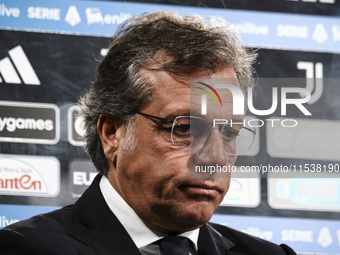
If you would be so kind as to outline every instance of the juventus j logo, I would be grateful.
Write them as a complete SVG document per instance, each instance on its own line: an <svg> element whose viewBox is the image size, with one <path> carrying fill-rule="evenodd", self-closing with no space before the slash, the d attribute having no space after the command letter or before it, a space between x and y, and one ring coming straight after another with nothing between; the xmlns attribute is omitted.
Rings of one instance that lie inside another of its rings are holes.
<svg viewBox="0 0 340 255"><path fill-rule="evenodd" d="M300 61L298 62L297 63L297 69L306 71L306 89L310 91L311 95L311 98L308 103L312 104L319 100L322 95L323 91L323 64L321 63L317 63Z"/></svg>

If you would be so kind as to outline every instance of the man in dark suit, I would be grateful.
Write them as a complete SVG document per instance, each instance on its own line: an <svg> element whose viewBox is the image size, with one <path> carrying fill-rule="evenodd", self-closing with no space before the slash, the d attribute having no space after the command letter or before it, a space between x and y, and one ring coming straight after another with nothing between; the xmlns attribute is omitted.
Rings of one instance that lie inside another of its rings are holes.
<svg viewBox="0 0 340 255"><path fill-rule="evenodd" d="M215 125L214 119L222 119L242 123L243 115L233 114L233 97L227 90L215 90L211 84L222 78L237 89L246 93L252 73L252 65L256 56L240 45L235 34L220 21L209 22L195 16L183 17L171 12L157 12L136 17L123 24L114 37L107 55L99 65L97 78L86 95L80 101L81 112L85 120L86 132L86 149L99 173L89 188L77 202L73 205L11 225L0 231L0 254L89 254L163 255L262 254L295 254L287 245L278 246L226 227L208 222L229 188L230 174L224 171L221 175L205 171L192 178L191 173L195 171L195 166L233 166L238 155L245 152L251 146L253 131L236 124ZM221 106L205 101L201 103L201 89L191 90L191 86L211 89L219 99ZM202 111L204 102L208 113Z"/></svg>

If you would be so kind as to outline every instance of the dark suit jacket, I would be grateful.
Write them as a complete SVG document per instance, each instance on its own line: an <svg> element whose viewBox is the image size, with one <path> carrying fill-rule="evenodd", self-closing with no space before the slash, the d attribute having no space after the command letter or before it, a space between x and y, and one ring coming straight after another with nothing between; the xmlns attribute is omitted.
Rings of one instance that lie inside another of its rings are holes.
<svg viewBox="0 0 340 255"><path fill-rule="evenodd" d="M141 254L124 228L108 207L101 193L99 186L100 175L98 175L92 184L78 201L74 204L46 214L39 215L23 221L8 226L0 231L0 255L8 255L21 254L26 255L51 255L55 254L64 255L102 255L106 254L115 255L139 255ZM224 255L229 254L234 255L255 254L264 255L296 254L287 246L283 245L279 246L266 241L255 238L243 233L218 224L206 223L200 230L198 243L199 251L199 255Z"/></svg>

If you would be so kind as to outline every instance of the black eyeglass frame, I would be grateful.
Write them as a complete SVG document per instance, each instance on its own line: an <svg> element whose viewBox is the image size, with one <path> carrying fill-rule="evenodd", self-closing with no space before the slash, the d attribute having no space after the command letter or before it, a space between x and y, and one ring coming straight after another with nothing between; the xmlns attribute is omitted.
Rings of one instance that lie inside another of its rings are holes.
<svg viewBox="0 0 340 255"><path fill-rule="evenodd" d="M175 120L180 117L188 117L193 118L202 119L202 118L195 116L178 116L173 120L167 119L152 115L137 111L136 113L141 115L145 117L154 119L168 123L172 123L171 138L172 143L175 145L173 134L174 125L176 124ZM241 127L243 128L252 133L253 133L253 138L248 148L245 153L248 152L252 145L254 141L256 133L256 132L257 131L247 127ZM240 154L236 154L237 155L245 155L242 153ZM185 147L187 146L183 147L181 148L187 148ZM235 154L231 154L231 155L235 155Z"/></svg>
<svg viewBox="0 0 340 255"><path fill-rule="evenodd" d="M136 113L144 116L147 117L159 120L165 122L170 123L174 123L174 120L167 119L159 117L152 115L137 111Z"/></svg>

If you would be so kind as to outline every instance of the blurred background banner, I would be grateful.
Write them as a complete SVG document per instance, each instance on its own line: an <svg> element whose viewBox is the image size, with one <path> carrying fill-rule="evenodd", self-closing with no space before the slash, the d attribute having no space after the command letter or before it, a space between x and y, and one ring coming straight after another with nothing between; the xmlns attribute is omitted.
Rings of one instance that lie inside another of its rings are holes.
<svg viewBox="0 0 340 255"><path fill-rule="evenodd" d="M324 15L316 17L312 15L299 15L295 13L278 13L279 8L275 8L277 12L249 11L233 9L228 9L229 1L225 1L227 8L211 8L215 5L207 1L207 6L196 7L168 5L162 4L157 4L113 1L115 2L83 1L29 1L21 0L11 1L2 1L0 8L0 26L5 29L17 29L29 31L50 32L68 34L104 36L112 36L117 26L127 19L137 14L159 10L175 10L182 14L198 14L204 17L218 16L224 19L241 34L246 46L256 47L290 49L329 52L340 52L340 35L339 12L333 16ZM252 1L252 5L264 6L268 2L289 5L293 2L283 0L269 1ZM332 10L340 5L334 1L333 5L329 3L327 7ZM241 5L239 0L239 4L244 8L250 6L249 1ZM318 1L319 5L325 5Z"/></svg>
<svg viewBox="0 0 340 255"><path fill-rule="evenodd" d="M311 91L312 99L306 106L313 116L304 116L294 108L289 108L286 117L300 122L296 128L283 128L281 124L272 127L268 121L258 131L253 147L248 155L240 156L236 163L236 168L257 166L276 167L285 166L296 169L301 175L295 176L255 175L248 178L233 178L227 195L212 220L277 243L286 242L299 253L330 254L340 254L340 21L340 0L215 0L193 1L189 0L127 1L0 0L0 228L20 220L73 203L91 183L97 172L82 148L84 131L82 119L77 116L77 101L94 79L98 62L105 55L112 36L118 25L128 18L146 12L161 10L174 10L182 14L198 14L205 17L218 16L225 20L236 30L247 47L258 50L259 58L256 66L256 82L254 104L258 109L268 109L272 102L272 87L280 88L290 79L302 79L305 83L298 85ZM248 112L248 118L266 119L281 119L280 108L269 116L260 117ZM319 172L327 174L319 178Z"/></svg>

